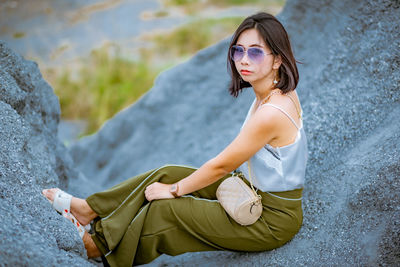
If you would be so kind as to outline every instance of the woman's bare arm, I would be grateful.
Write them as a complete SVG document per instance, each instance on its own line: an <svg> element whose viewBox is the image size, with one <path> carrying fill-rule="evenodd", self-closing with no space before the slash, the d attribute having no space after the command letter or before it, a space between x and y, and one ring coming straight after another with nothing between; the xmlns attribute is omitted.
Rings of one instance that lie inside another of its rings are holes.
<svg viewBox="0 0 400 267"><path fill-rule="evenodd" d="M284 127L281 119L282 114L274 108L264 106L256 111L254 115L250 118L236 138L219 154L215 157L208 161L190 175L178 182L179 188L178 195L183 195L191 193L207 186L213 183L238 167L252 156L266 144L270 142L277 137ZM148 201L159 199L171 198L175 197L170 192L171 185L155 182L147 187L145 191L145 196Z"/></svg>
<svg viewBox="0 0 400 267"><path fill-rule="evenodd" d="M257 110L255 114L250 118L236 138L218 155L204 164L197 170L187 177L179 181L179 195L187 194L196 191L213 183L238 167L252 156L266 144L272 140L277 136L281 121L279 111L270 107L264 107L264 108Z"/></svg>

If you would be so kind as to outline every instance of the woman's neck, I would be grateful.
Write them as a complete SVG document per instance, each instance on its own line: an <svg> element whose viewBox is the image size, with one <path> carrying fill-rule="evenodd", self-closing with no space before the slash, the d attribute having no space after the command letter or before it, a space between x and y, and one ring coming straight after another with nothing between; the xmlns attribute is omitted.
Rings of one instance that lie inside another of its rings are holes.
<svg viewBox="0 0 400 267"><path fill-rule="evenodd" d="M257 83L253 83L251 84L255 94L257 101L257 103L259 103L271 94L271 92L275 89L274 84L272 79L267 79L269 80L263 80Z"/></svg>
<svg viewBox="0 0 400 267"><path fill-rule="evenodd" d="M279 89L272 87L265 89L265 88L261 91L259 91L255 88L253 87L254 92L256 97L256 104L258 105L269 96L272 94L275 94L274 91L280 90Z"/></svg>

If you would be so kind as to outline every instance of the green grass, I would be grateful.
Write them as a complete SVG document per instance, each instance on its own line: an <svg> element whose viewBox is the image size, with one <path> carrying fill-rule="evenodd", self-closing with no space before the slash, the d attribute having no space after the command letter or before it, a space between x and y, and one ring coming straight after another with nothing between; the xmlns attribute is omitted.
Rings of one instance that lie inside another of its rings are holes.
<svg viewBox="0 0 400 267"><path fill-rule="evenodd" d="M90 57L84 60L78 72L75 73L68 69L61 70L57 73L49 73L49 80L55 90L55 93L59 96L63 119L83 119L88 121L88 127L84 135L90 134L96 131L103 123L117 112L133 103L143 94L151 88L154 80L160 70L149 66L144 60L132 61L126 60L119 55L115 56L110 56L106 48L91 52Z"/></svg>
<svg viewBox="0 0 400 267"><path fill-rule="evenodd" d="M219 6L223 6L242 5L264 5L262 6L271 5L278 5L283 6L285 2L285 0L208 0L207 3L209 4L213 4Z"/></svg>
<svg viewBox="0 0 400 267"><path fill-rule="evenodd" d="M163 1L165 5L170 6L183 6L191 4L196 4L200 2L199 0L165 0Z"/></svg>
<svg viewBox="0 0 400 267"><path fill-rule="evenodd" d="M17 39L22 38L26 36L26 33L22 32L17 32L13 34L13 38Z"/></svg>
<svg viewBox="0 0 400 267"><path fill-rule="evenodd" d="M286 1L284 0L204 0L162 0L163 4L167 7L174 6L184 7L188 11L191 13L200 7L209 6L228 7L232 6L255 5L265 7L271 5L283 6Z"/></svg>
<svg viewBox="0 0 400 267"><path fill-rule="evenodd" d="M153 47L149 49L152 52L146 51L144 52L150 55L152 54L158 58L162 57L185 58L208 46L217 42L226 37L230 36L242 21L244 17L231 17L233 18L210 19L206 19L196 20L180 27L168 33L159 34L147 37L154 45Z"/></svg>
<svg viewBox="0 0 400 267"><path fill-rule="evenodd" d="M155 13L155 17L160 18L168 16L170 14L166 11L164 10L160 10Z"/></svg>

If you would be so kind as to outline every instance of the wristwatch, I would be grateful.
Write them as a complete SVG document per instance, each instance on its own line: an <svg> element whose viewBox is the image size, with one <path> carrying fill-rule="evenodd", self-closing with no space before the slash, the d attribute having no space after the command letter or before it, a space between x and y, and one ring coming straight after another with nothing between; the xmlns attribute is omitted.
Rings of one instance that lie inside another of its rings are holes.
<svg viewBox="0 0 400 267"><path fill-rule="evenodd" d="M176 198L177 198L179 197L178 192L179 188L178 183L176 183L172 185L170 189L170 193Z"/></svg>

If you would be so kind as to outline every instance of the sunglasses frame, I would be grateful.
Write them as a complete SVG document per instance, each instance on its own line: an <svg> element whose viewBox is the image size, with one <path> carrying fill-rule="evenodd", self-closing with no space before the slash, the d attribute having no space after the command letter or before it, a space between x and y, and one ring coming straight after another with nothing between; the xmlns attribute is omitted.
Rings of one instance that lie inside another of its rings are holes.
<svg viewBox="0 0 400 267"><path fill-rule="evenodd" d="M247 49L246 49L242 46L238 45L235 45L231 46L229 54L232 61L233 60L235 62L242 60L245 54L246 54L250 61L256 64L260 64L264 58L265 56L273 54L274 53L265 53L261 48L257 47L250 47ZM250 50L254 50L261 51L262 53L262 58L259 59L261 60L257 60L254 58L254 54L249 53ZM241 57L236 60L234 58L234 52L236 52L232 49L236 49L239 48L243 49L243 53ZM261 62L258 62L259 61Z"/></svg>

